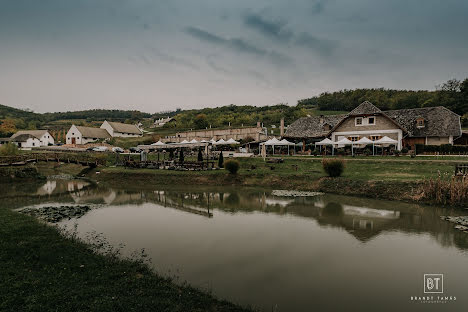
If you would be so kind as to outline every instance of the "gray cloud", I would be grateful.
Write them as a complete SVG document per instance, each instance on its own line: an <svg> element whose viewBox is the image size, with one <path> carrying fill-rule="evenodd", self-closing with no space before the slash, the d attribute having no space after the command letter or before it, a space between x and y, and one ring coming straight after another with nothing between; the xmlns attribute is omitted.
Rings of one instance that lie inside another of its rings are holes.
<svg viewBox="0 0 468 312"><path fill-rule="evenodd" d="M184 0L78 0L74 1L52 0L0 0L0 102L7 105L45 111L92 108L98 103L103 107L147 110L151 111L166 110L172 107L206 107L233 103L263 105L284 102L294 103L298 99L337 89L363 87L380 87L414 89L429 89L452 77L464 80L468 66L468 41L464 40L468 26L468 0L425 0L422 7L419 1L397 0L256 0L217 1L213 0L188 1Z"/></svg>
<svg viewBox="0 0 468 312"><path fill-rule="evenodd" d="M307 33L302 33L294 40L297 45L306 47L311 49L323 56L330 56L337 45L337 43L333 41L319 38L313 36Z"/></svg>
<svg viewBox="0 0 468 312"><path fill-rule="evenodd" d="M228 41L227 40L223 38L213 34L201 29L194 27L186 27L185 29L186 33L201 40L209 42L216 44L224 44Z"/></svg>
<svg viewBox="0 0 468 312"><path fill-rule="evenodd" d="M321 56L330 56L337 44L336 42L319 38L306 32L302 32L298 34L286 28L286 22L274 21L269 20L258 14L249 13L244 18L244 24L248 27L268 37L283 43L288 43L292 41L295 44L312 50ZM319 1L314 5L323 5L323 1Z"/></svg>
<svg viewBox="0 0 468 312"><path fill-rule="evenodd" d="M257 14L249 13L244 18L244 24L249 27L254 29L267 36L280 40L289 41L293 36L292 32L284 28L287 23L279 21L272 21L268 20L261 16Z"/></svg>
<svg viewBox="0 0 468 312"><path fill-rule="evenodd" d="M270 51L259 47L252 44L241 38L233 38L227 39L204 30L194 27L186 27L185 32L191 36L196 38L199 40L213 44L223 46L237 52L250 54L252 55L266 57L276 65L281 65L292 64L293 60L289 57L278 52L274 51Z"/></svg>

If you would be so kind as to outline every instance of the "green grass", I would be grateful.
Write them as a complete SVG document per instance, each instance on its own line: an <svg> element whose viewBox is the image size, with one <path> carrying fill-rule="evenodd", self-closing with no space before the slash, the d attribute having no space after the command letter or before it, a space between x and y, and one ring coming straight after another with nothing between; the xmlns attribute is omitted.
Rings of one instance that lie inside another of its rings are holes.
<svg viewBox="0 0 468 312"><path fill-rule="evenodd" d="M15 207L16 199L9 202L4 198L0 207L0 263L1 269L0 292L0 311L151 311L247 311L226 301L218 300L207 294L187 286L178 286L169 279L157 276L141 263L124 260L94 253L84 244L73 239L63 238L55 228L41 223L31 217L14 212L10 208Z"/></svg>
<svg viewBox="0 0 468 312"><path fill-rule="evenodd" d="M381 158L345 158L346 162L346 167L342 177L354 180L369 181L420 181L432 177L437 177L439 174L444 175L451 175L454 171L454 164L457 163L456 158L434 160L418 158L414 159L408 158L385 157ZM272 164L264 162L262 158L237 158L241 165L238 175L246 177L267 178L277 177L282 178L294 178L299 176L303 179L318 179L326 176L322 169L321 157L285 157L283 163L278 163ZM120 167L115 168L105 168L104 172L112 172L143 173L157 175L176 175L210 176L223 175L227 172L223 170L209 171L173 171L149 169L127 169ZM150 158L156 158L154 155Z"/></svg>

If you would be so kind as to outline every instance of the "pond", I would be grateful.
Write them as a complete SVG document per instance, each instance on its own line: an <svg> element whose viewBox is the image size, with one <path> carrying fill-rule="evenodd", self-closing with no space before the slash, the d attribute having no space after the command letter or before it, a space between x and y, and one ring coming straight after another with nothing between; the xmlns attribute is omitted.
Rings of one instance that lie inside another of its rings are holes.
<svg viewBox="0 0 468 312"><path fill-rule="evenodd" d="M157 272L212 292L217 296L234 302L259 308L263 311L398 310L441 310L454 311L467 310L466 281L468 277L468 234L455 229L453 224L440 219L440 216L468 214L467 211L325 194L312 197L288 197L272 196L272 190L227 187L219 188L171 188L138 190L125 188L113 189L86 185L74 182L68 186L59 186L70 191L66 196L51 196L60 183L48 181L38 192L50 195L33 204L53 203L94 204L94 208L79 218L73 218L60 221L59 226L75 231L79 237L86 238L91 232L102 233L109 243L117 247L123 244L122 253L127 255L144 248ZM443 274L443 294L424 294L424 274Z"/></svg>

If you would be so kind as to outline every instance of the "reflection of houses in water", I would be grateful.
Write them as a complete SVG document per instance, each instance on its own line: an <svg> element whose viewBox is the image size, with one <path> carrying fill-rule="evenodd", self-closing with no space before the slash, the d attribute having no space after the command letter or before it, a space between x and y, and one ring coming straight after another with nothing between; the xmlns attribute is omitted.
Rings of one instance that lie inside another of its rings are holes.
<svg viewBox="0 0 468 312"><path fill-rule="evenodd" d="M463 248L468 248L468 236L464 233L453 229L451 224L440 220L439 215L443 213L435 207L425 208L415 205L332 195L309 197L283 198L271 195L264 191L252 190L239 192L233 189L223 192L192 191L192 192L174 190L140 191L115 190L103 188L85 188L70 194L76 203L90 203L120 205L129 204L135 205L147 203L152 203L190 213L213 218L213 208L230 213L241 213L257 212L292 215L316 221L320 226L341 228L361 242L366 242L385 232L396 231L406 233L426 233L432 235L441 245L450 246L456 245Z"/></svg>
<svg viewBox="0 0 468 312"><path fill-rule="evenodd" d="M37 195L49 195L53 193L57 186L57 182L52 180L49 180L37 190Z"/></svg>
<svg viewBox="0 0 468 312"><path fill-rule="evenodd" d="M81 180L73 180L71 181L67 181L67 188L69 192L73 192L78 191L89 185L89 183Z"/></svg>

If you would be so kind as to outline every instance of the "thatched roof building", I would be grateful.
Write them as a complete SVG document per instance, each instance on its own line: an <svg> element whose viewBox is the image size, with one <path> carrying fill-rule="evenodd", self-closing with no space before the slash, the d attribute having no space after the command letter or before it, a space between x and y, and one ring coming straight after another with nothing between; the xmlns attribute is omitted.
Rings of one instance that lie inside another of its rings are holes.
<svg viewBox="0 0 468 312"><path fill-rule="evenodd" d="M435 107L382 111L371 103L367 101L365 101L349 113L344 115L322 116L317 116L300 118L289 126L284 136L293 139L305 139L316 140L328 137L348 119L360 116L380 116L391 121L396 127L401 129L405 138L444 137L450 137L455 139L461 136L461 129L460 116L446 108L441 106Z"/></svg>
<svg viewBox="0 0 468 312"><path fill-rule="evenodd" d="M299 139L308 138L306 139L322 138L328 135L329 131L347 115L328 115L326 116L316 116L304 117L297 120L290 125L287 129L284 136L285 137L293 139Z"/></svg>

